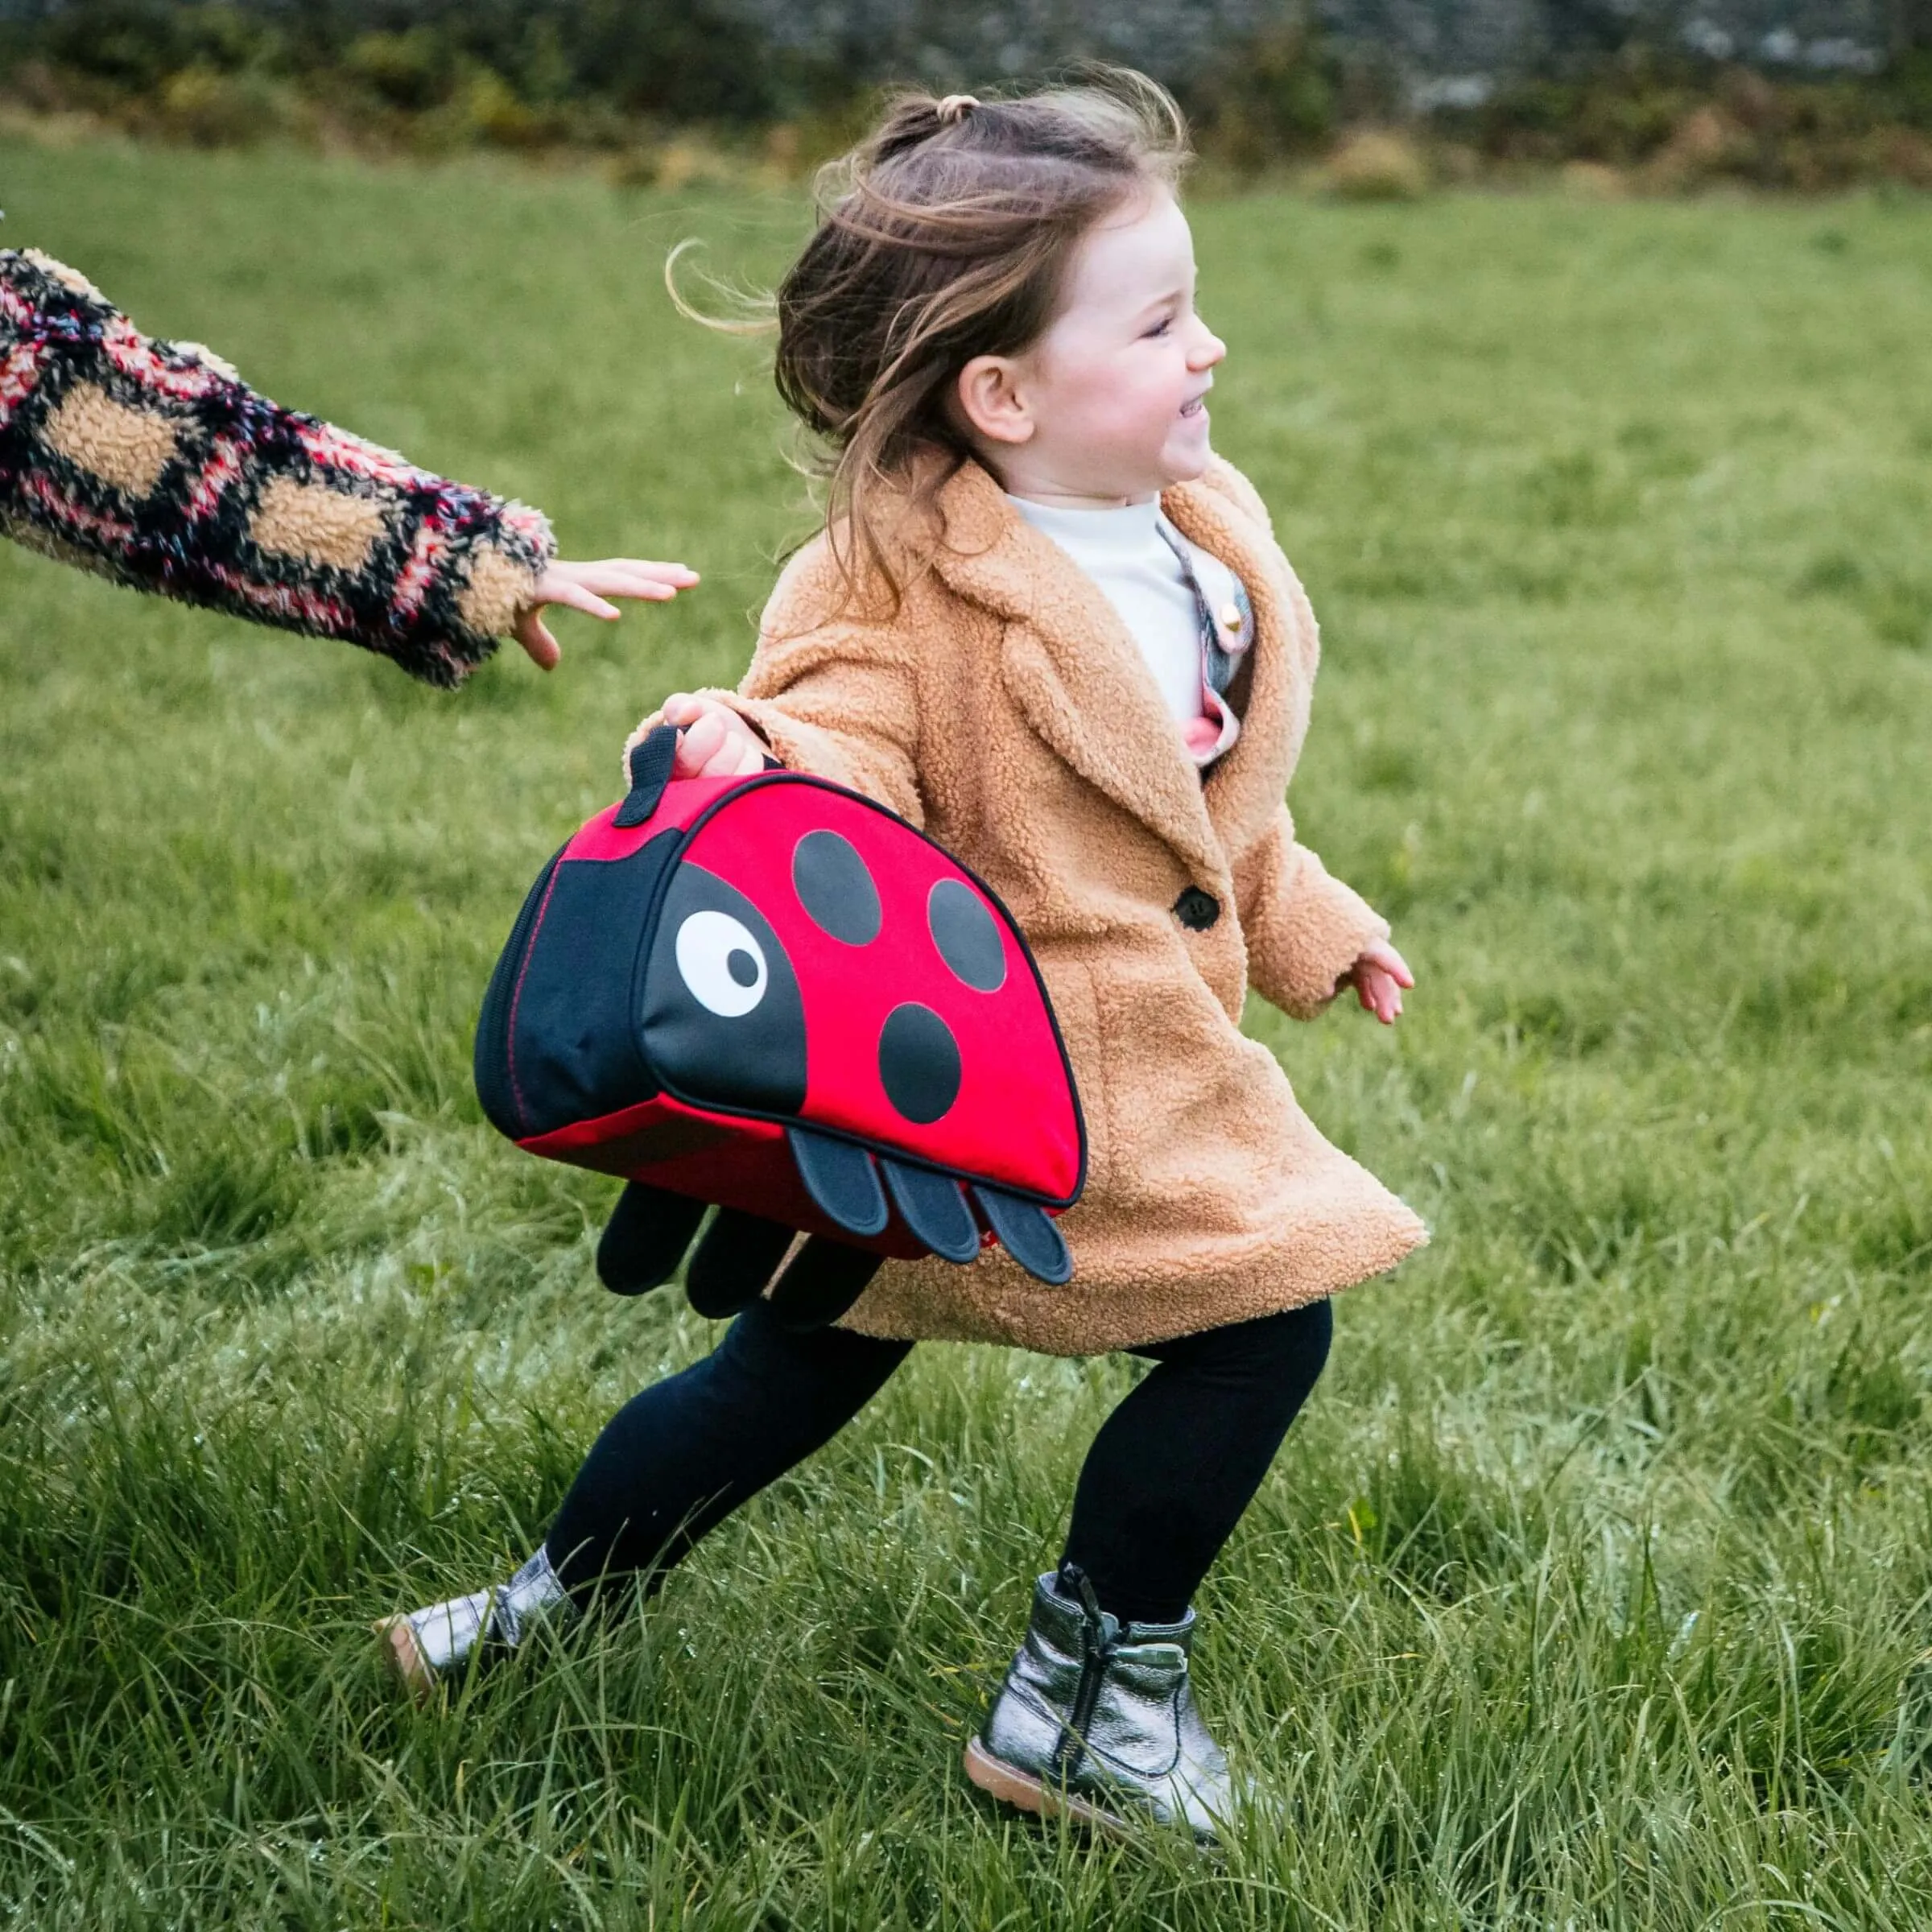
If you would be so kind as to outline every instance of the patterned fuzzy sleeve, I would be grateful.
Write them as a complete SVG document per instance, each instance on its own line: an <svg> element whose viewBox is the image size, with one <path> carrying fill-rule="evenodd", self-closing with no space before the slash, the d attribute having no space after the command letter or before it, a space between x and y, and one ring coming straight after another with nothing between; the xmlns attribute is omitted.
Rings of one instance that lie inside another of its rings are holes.
<svg viewBox="0 0 1932 1932"><path fill-rule="evenodd" d="M221 361L197 345L147 340L83 277L38 252L0 251L0 534L133 586L298 631L345 639L390 658L415 677L444 687L459 684L511 627L555 547L541 513L417 469L393 453L258 396Z"/></svg>

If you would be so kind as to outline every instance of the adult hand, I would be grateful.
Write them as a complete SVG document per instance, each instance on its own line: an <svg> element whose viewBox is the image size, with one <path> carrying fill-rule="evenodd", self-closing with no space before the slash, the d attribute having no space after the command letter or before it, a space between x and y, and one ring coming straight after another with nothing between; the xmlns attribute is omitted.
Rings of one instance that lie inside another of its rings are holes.
<svg viewBox="0 0 1932 1932"><path fill-rule="evenodd" d="M1403 1010L1402 992L1416 984L1412 972L1397 950L1386 941L1377 940L1364 948L1340 984L1354 985L1363 1009L1373 1013L1384 1025L1393 1025Z"/></svg>
<svg viewBox="0 0 1932 1932"><path fill-rule="evenodd" d="M700 582L699 574L680 564L611 558L588 564L554 560L539 579L530 603L518 613L512 634L530 657L543 671L553 669L560 658L560 647L542 618L546 606L559 605L606 621L616 621L621 614L609 598L665 601Z"/></svg>
<svg viewBox="0 0 1932 1932"><path fill-rule="evenodd" d="M670 696L660 709L663 720L680 730L672 774L676 778L738 777L754 774L763 769L767 746L738 713L716 700L682 692Z"/></svg>

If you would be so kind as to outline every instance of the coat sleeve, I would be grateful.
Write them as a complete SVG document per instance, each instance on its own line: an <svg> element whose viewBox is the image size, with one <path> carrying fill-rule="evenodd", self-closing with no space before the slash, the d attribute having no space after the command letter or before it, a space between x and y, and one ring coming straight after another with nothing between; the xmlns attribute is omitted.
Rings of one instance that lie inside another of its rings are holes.
<svg viewBox="0 0 1932 1932"><path fill-rule="evenodd" d="M410 674L439 687L459 684L512 626L555 547L541 513L415 469L397 455L261 397L204 348L144 338L83 276L37 252L0 251L0 534L129 585L299 632L342 638L392 658Z"/></svg>
<svg viewBox="0 0 1932 1932"><path fill-rule="evenodd" d="M726 704L749 721L784 766L825 778L871 797L919 827L925 824L924 803L918 775L919 700L912 655L906 642L915 625L909 612L875 621L834 613L840 600L822 539L792 559L768 605L751 665L737 691L712 689L697 694ZM626 741L625 753L660 717L654 712Z"/></svg>
<svg viewBox="0 0 1932 1932"><path fill-rule="evenodd" d="M1240 914L1249 952L1250 985L1291 1018L1315 1018L1334 997L1340 982L1366 943L1388 936L1389 927L1352 889L1329 874L1315 853L1295 841L1291 816L1285 804L1235 873Z"/></svg>

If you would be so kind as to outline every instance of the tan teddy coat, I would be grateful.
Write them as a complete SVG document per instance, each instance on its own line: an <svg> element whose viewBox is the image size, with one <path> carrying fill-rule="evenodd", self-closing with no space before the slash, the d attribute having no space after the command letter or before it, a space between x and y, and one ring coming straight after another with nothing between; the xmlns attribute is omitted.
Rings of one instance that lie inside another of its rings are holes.
<svg viewBox="0 0 1932 1932"><path fill-rule="evenodd" d="M1202 481L1167 491L1162 507L1183 534L1231 567L1251 593L1256 629L1241 736L1203 781L1137 647L1110 605L1064 551L1020 518L985 469L968 464L940 492L947 541L890 621L840 614L841 583L823 535L793 559L769 601L753 659L737 693L712 692L753 723L784 764L844 783L890 806L948 848L1001 894L1034 947L1065 1037L1085 1113L1091 1151L1085 1195L1060 1220L1075 1267L1067 1286L1042 1285L995 1249L971 1265L888 1262L844 1323L874 1335L996 1340L1061 1355L1099 1352L1251 1318L1310 1302L1388 1269L1426 1238L1415 1214L1314 1128L1273 1054L1239 1030L1248 987L1300 1018L1320 1012L1365 943L1387 933L1385 923L1295 840L1284 796L1307 725L1319 649L1315 620L1251 485L1218 460ZM1207 930L1188 930L1173 908L1190 886L1213 896L1220 913Z"/></svg>

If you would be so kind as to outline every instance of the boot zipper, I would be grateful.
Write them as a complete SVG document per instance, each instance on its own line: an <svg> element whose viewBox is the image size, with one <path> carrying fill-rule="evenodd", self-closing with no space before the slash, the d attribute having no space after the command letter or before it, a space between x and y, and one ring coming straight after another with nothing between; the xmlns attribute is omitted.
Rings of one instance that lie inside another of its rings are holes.
<svg viewBox="0 0 1932 1932"><path fill-rule="evenodd" d="M1067 1782L1085 1745L1086 1733L1104 1683L1106 1670L1113 1659L1118 1641L1106 1637L1107 1620L1099 1605L1090 1580L1076 1566L1067 1565L1061 1575L1074 1585L1080 1599L1084 1615L1082 1666L1071 1710L1050 1761L1061 1783Z"/></svg>

